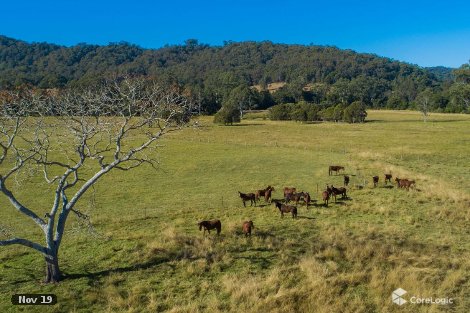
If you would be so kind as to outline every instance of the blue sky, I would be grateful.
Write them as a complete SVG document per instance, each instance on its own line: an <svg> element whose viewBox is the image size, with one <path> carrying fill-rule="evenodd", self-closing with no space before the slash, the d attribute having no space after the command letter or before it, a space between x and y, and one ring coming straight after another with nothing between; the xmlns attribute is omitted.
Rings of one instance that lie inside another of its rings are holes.
<svg viewBox="0 0 470 313"><path fill-rule="evenodd" d="M172 0L162 1L126 1L122 0L106 1L73 0L51 1L1 1L0 34L30 42L49 42L70 46L78 43L105 44L110 42L127 41L146 48L157 48L167 44L180 44L189 38L195 38L205 44L220 45L226 40L240 41L251 40L257 41L268 40L279 43L288 43L329 45L361 52L368 52L423 66L444 66L457 67L470 60L470 1L411 1L345 1L341 0L331 1L259 1L255 0L183 1Z"/></svg>

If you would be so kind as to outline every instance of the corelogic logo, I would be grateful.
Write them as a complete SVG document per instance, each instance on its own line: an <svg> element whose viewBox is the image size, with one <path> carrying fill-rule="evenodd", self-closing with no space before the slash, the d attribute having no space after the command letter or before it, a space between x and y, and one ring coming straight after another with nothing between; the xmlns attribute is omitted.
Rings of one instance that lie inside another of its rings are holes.
<svg viewBox="0 0 470 313"><path fill-rule="evenodd" d="M406 300L402 297L408 292L400 287L392 292L392 302L400 306L408 302L412 304L428 304L447 305L455 303L453 298L444 297L440 298L428 297L414 296L413 294L410 298L409 296L409 301Z"/></svg>
<svg viewBox="0 0 470 313"><path fill-rule="evenodd" d="M401 288L398 288L392 292L392 302L396 304L401 306L407 302L406 300L401 297L407 293L407 291Z"/></svg>

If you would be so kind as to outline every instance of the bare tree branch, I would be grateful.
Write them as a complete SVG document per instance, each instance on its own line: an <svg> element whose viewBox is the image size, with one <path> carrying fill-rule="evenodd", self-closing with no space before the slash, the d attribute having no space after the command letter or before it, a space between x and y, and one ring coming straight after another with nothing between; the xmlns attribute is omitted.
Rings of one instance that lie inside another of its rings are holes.
<svg viewBox="0 0 470 313"><path fill-rule="evenodd" d="M122 78L91 89L83 90L45 91L28 91L13 93L0 101L0 192L8 199L15 209L29 217L42 228L45 234L46 247L21 238L16 238L2 241L0 245L22 244L47 254L50 260L47 266L47 273L56 273L54 267L57 262L57 255L63 236L68 215L71 211L80 219L91 225L89 216L74 208L90 187L91 188L105 175L114 169L128 171L145 164L157 169L158 162L152 155L161 145L157 144L160 138L166 134L181 129L189 120L192 109L191 104L182 96L177 88L160 86L149 80ZM39 173L47 184L55 184L50 210L45 215L45 219L40 218L37 212L44 212L43 208L28 209L7 186L13 174L17 177L22 176L24 185L30 182L25 174L28 170L35 174Z"/></svg>
<svg viewBox="0 0 470 313"><path fill-rule="evenodd" d="M5 246L17 244L32 248L43 254L47 254L47 248L44 247L38 244L23 238L14 238L12 239L4 240L0 241L0 246Z"/></svg>

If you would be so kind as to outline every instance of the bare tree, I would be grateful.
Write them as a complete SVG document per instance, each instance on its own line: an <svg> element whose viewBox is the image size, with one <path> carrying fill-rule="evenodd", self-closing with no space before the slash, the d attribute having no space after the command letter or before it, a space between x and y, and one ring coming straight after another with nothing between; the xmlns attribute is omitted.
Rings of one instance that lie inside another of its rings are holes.
<svg viewBox="0 0 470 313"><path fill-rule="evenodd" d="M427 118L431 109L431 106L432 90L428 88L423 91L419 94L418 95L416 99L418 108L421 113L422 113L424 122L427 122Z"/></svg>
<svg viewBox="0 0 470 313"><path fill-rule="evenodd" d="M152 150L158 148L158 141L165 134L179 129L188 122L191 110L190 103L175 90L161 87L148 80L138 80L126 78L119 81L110 82L99 88L77 91L72 90L54 93L43 93L30 91L10 93L2 98L0 109L0 191L9 201L14 209L26 216L43 231L45 240L42 244L29 239L16 237L5 231L0 234L5 239L0 241L0 246L19 244L33 249L45 256L46 266L45 282L58 282L61 278L58 253L70 211L81 217L85 216L75 209L77 203L83 196L99 179L113 170L128 171L144 164L157 168L158 162L152 156ZM23 204L13 190L13 182L17 177L32 172L43 177L46 182L55 186L50 208L31 208Z"/></svg>

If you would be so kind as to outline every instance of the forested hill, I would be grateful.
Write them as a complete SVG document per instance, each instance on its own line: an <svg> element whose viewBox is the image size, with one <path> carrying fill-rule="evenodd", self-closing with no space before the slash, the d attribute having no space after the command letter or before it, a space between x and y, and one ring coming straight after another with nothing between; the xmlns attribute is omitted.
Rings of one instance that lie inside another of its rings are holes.
<svg viewBox="0 0 470 313"><path fill-rule="evenodd" d="M319 104L360 100L369 106L407 108L420 92L428 88L439 91L444 81L449 79L449 70L444 68L427 69L370 54L364 54L332 47L278 44L270 42L226 42L222 47L199 44L197 40L188 40L183 44L154 49L146 49L127 43L111 43L105 46L83 44L67 47L46 43L27 43L0 35L0 89L9 89L19 85L30 85L42 88L48 88L90 85L104 78L118 75L151 76L182 87L198 97L203 104L203 111L211 113L217 110L233 89L241 85L252 86L257 85L261 91L270 83L279 82L287 83L282 90L273 94L273 99L263 99L253 102L260 108L283 102L296 102L302 100Z"/></svg>
<svg viewBox="0 0 470 313"><path fill-rule="evenodd" d="M198 44L197 40L188 40L184 45L170 46L153 50L145 49L126 43L114 43L104 46L81 44L71 47L66 47L45 43L28 43L0 36L0 70L2 89L9 84L29 83L41 87L59 87L68 84L83 83L108 74L123 73L142 75L163 75L173 77L183 84L194 84L217 78L222 73L233 73L236 80L241 80L251 85L283 81L288 82L323 82L331 84L342 78L350 80L361 75L381 80L392 81L400 77L411 77L429 82L434 79L430 72L412 65L393 61L373 55L356 53L352 51L328 47L276 44L269 42L254 42L228 43L221 47L214 47Z"/></svg>

